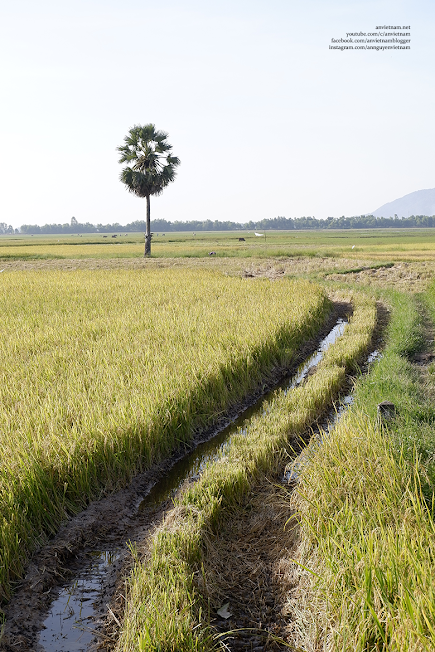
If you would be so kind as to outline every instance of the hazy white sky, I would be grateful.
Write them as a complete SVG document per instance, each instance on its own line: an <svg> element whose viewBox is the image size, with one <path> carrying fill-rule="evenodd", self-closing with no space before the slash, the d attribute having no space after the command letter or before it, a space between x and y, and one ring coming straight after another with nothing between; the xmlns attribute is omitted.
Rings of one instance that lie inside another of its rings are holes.
<svg viewBox="0 0 435 652"><path fill-rule="evenodd" d="M435 187L433 156L435 140L435 5L432 0L223 0L160 0L18 0L3 4L0 28L0 141L0 221L15 225L69 222L73 215L81 222L128 222L145 217L146 202L129 194L119 180L118 148L131 126L151 122L168 133L175 154L182 160L177 178L160 197L151 200L151 217L171 220L206 219L244 221L275 217L359 215L415 190ZM411 25L411 51L329 51L331 40L355 31L372 32L377 25Z"/></svg>

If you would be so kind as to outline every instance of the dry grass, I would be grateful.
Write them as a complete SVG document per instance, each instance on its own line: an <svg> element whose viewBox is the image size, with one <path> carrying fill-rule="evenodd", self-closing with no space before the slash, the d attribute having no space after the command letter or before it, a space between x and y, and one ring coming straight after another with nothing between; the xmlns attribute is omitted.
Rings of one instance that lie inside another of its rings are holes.
<svg viewBox="0 0 435 652"><path fill-rule="evenodd" d="M264 480L253 488L246 503L226 509L222 515L222 524L215 536L204 535L203 573L197 575L198 588L209 601L212 611L212 624L218 632L231 632L220 639L228 644L234 650L241 649L245 650L260 644L265 652L284 649L279 641L285 636L288 616L285 608L286 596L293 587L292 572L294 567L289 561L298 539L298 530L286 526L293 513L290 507L288 491L273 476ZM228 602L231 618L225 621L216 614L217 609Z"/></svg>
<svg viewBox="0 0 435 652"><path fill-rule="evenodd" d="M426 260L414 262L395 262L392 267L379 267L377 260L373 258L324 257L320 255L307 257L301 256L286 258L246 259L234 257L176 258L156 258L146 259L142 257L126 258L98 258L35 260L15 260L2 262L1 267L5 273L24 271L39 271L114 270L145 270L171 268L217 270L229 275L250 278L262 277L274 280L287 276L292 278L303 277L318 280L325 278L343 285L348 283L385 288L393 288L405 291L423 292L435 275L435 262Z"/></svg>
<svg viewBox="0 0 435 652"><path fill-rule="evenodd" d="M335 281L363 284L380 288L393 288L398 290L414 292L423 292L428 286L434 276L435 270L434 264L430 262L412 263L395 263L392 268L383 268L364 270L346 274L344 279L342 274L329 274L327 279Z"/></svg>

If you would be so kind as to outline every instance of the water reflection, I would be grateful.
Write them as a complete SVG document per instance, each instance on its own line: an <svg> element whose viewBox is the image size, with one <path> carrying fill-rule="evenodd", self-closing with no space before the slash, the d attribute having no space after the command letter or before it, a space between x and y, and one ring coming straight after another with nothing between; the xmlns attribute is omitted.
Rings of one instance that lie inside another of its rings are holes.
<svg viewBox="0 0 435 652"><path fill-rule="evenodd" d="M100 592L108 568L118 556L118 551L100 551L91 553L88 567L81 571L79 575L72 584L62 589L57 599L52 603L49 615L44 622L44 628L41 632L39 642L46 652L85 652L94 638L92 630L95 613L93 604Z"/></svg>

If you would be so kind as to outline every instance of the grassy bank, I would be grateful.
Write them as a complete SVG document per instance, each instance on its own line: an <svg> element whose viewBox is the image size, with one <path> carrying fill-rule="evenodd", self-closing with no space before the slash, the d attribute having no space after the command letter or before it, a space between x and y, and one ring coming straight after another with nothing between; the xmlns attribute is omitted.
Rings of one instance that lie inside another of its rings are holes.
<svg viewBox="0 0 435 652"><path fill-rule="evenodd" d="M91 498L116 488L137 473L191 439L198 429L211 426L223 413L256 389L275 368L289 365L303 342L317 331L331 307L322 290L307 282L243 280L208 271L170 270L103 270L68 272L19 272L1 275L0 296L2 335L0 342L0 509L1 599L10 597L10 583L20 577L28 552L48 533L54 533L64 518L84 507Z"/></svg>
<svg viewBox="0 0 435 652"><path fill-rule="evenodd" d="M342 337L326 353L315 374L309 377L304 384L287 393L279 390L264 408L264 413L250 419L246 434L233 435L230 444L217 460L206 468L199 481L183 494L163 526L155 535L149 556L142 562L137 561L128 586L128 599L122 628L117 648L118 652L132 652L139 649L149 652L175 652L211 649L215 645L207 623L206 600L197 585L206 586L207 578L202 578L202 560L204 536L212 535L225 513L225 508L243 500L259 476L273 467L290 440L295 440L331 402L345 382L346 370L352 367L369 345L376 320L376 308L373 301L358 295L355 299L354 314Z"/></svg>
<svg viewBox="0 0 435 652"><path fill-rule="evenodd" d="M431 385L423 385L421 374L409 361L424 344L421 310L418 300L405 294L389 293L392 315L383 357L375 363L368 377L360 380L356 389L354 407L331 433L325 437L321 447L312 446L310 461L303 470L295 505L300 513L302 540L298 555L300 586L290 605L298 617L294 626L295 642L309 652L318 650L363 651L388 650L399 652L435 650L435 531L433 519L433 506L435 435L435 415L431 399ZM398 415L390 421L380 425L375 406L384 399L395 403ZM427 300L433 301L433 289Z"/></svg>

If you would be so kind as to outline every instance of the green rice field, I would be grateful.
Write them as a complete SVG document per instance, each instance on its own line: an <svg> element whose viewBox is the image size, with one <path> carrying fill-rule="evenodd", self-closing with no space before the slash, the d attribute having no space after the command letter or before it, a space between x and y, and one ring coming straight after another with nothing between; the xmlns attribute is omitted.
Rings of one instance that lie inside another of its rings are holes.
<svg viewBox="0 0 435 652"><path fill-rule="evenodd" d="M199 232L194 235L190 232L156 233L153 238L152 257L163 258L182 257L195 258L207 256L213 251L217 257L265 258L274 257L314 256L382 259L387 261L396 260L414 260L433 259L435 254L435 236L432 229L370 229L366 230L300 231L260 231L264 236L256 236L254 232ZM115 234L88 234L69 236L17 235L0 237L0 261L50 259L115 258L129 258L143 255L144 235L137 233L125 233L121 231Z"/></svg>

